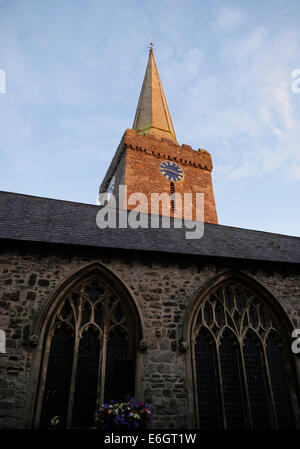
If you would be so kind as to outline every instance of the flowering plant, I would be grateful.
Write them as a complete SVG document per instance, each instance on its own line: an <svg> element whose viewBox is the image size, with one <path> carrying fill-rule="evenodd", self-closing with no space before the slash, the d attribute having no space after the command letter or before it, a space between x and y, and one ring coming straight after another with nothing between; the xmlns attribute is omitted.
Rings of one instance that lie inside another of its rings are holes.
<svg viewBox="0 0 300 449"><path fill-rule="evenodd" d="M102 405L95 413L95 423L97 429L106 429L110 428L121 429L149 428L152 422L152 415L148 404L143 401L137 402L133 396L129 402L117 403L113 401Z"/></svg>
<svg viewBox="0 0 300 449"><path fill-rule="evenodd" d="M49 428L54 429L58 428L60 426L61 422L61 416L53 416L55 417L51 418Z"/></svg>

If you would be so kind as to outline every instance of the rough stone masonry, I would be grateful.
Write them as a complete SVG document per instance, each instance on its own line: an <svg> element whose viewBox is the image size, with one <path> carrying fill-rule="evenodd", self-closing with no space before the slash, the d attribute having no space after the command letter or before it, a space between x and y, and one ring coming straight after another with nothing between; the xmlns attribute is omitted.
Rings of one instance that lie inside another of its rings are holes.
<svg viewBox="0 0 300 449"><path fill-rule="evenodd" d="M231 268L240 270L254 278L269 290L280 303L296 327L300 327L300 277L299 270L285 264L271 264L247 261L202 258L149 254L91 248L70 247L58 245L10 242L1 246L0 259L0 328L5 329L7 354L0 354L0 427L5 428L18 428L29 427L28 412L34 404L28 402L31 385L30 374L35 355L29 339L33 325L44 303L62 281L68 278L71 273L93 260L99 261L115 272L128 288L142 311L147 349L143 353L144 372L141 381L141 389L144 398L154 406L155 428L185 428L188 424L189 418L188 414L185 355L180 349L180 339L185 313L190 301L201 286L218 273Z"/></svg>

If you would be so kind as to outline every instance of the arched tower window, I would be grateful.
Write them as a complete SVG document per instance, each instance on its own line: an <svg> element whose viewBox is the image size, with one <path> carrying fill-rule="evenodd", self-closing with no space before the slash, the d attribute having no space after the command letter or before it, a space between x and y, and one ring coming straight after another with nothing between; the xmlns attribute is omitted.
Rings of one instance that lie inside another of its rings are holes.
<svg viewBox="0 0 300 449"><path fill-rule="evenodd" d="M173 212L174 214L175 210L175 186L173 182L171 182L170 185L170 191L171 203L170 208L172 213Z"/></svg>
<svg viewBox="0 0 300 449"><path fill-rule="evenodd" d="M48 318L44 341L44 350L40 373L40 385L37 397L37 404L36 421L42 427L49 427L53 418L58 417L60 427L91 428L94 423L94 413L97 407L105 401L114 400L122 401L128 399L135 394L135 359L137 343L137 324L124 298L114 286L94 273L74 284L61 298L52 314Z"/></svg>
<svg viewBox="0 0 300 449"><path fill-rule="evenodd" d="M295 395L295 387L291 375L292 369L289 348L282 323L283 319L262 294L255 289L239 280L228 279L209 289L195 307L191 325L192 368L194 383L194 394L196 425L202 428L220 427L231 428L246 428L294 427L296 405L292 400Z"/></svg>

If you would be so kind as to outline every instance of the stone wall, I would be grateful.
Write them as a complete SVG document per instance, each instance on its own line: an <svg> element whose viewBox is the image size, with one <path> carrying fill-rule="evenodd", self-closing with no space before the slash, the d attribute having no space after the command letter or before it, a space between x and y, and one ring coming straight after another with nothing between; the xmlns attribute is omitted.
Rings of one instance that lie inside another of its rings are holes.
<svg viewBox="0 0 300 449"><path fill-rule="evenodd" d="M293 323L294 327L300 327L300 277L299 268L285 265L222 260L218 259L204 259L170 255L157 255L142 253L127 253L123 251L80 248L63 246L9 243L0 247L0 327L6 331L7 354L0 354L0 427L8 428L25 427L29 425L25 410L32 409L33 404L28 404L31 369L35 356L35 350L27 343L34 323L43 305L61 282L65 280L76 270L95 260L104 264L112 270L125 284L138 304L141 311L144 328L144 337L149 348L140 355L144 369L141 381L141 390L144 398L154 405L155 427L166 428L181 428L187 425L188 396L186 386L185 355L179 351L179 343L186 309L199 288L219 273L230 268L238 269L252 277L268 289L281 304Z"/></svg>

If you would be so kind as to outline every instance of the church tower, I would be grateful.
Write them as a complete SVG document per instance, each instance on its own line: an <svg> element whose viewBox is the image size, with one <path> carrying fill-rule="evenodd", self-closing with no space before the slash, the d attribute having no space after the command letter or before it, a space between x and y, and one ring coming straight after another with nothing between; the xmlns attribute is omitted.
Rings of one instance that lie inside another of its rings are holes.
<svg viewBox="0 0 300 449"><path fill-rule="evenodd" d="M113 193L118 201L119 185L126 185L126 196L122 200L124 209L135 209L136 205L128 205L128 198L134 193L139 192L145 194L148 200L147 210L142 211L150 214L151 197L153 193L159 194L166 193L170 196L170 212L171 216L177 217L176 192L184 198L184 193L191 193L193 200L189 218L195 220L196 193L204 193L204 222L218 223L211 176L213 166L210 154L204 149L193 150L190 145L178 144L154 56L153 48L151 44L147 66L132 129L127 129L123 136L99 190L100 193L106 192Z"/></svg>

